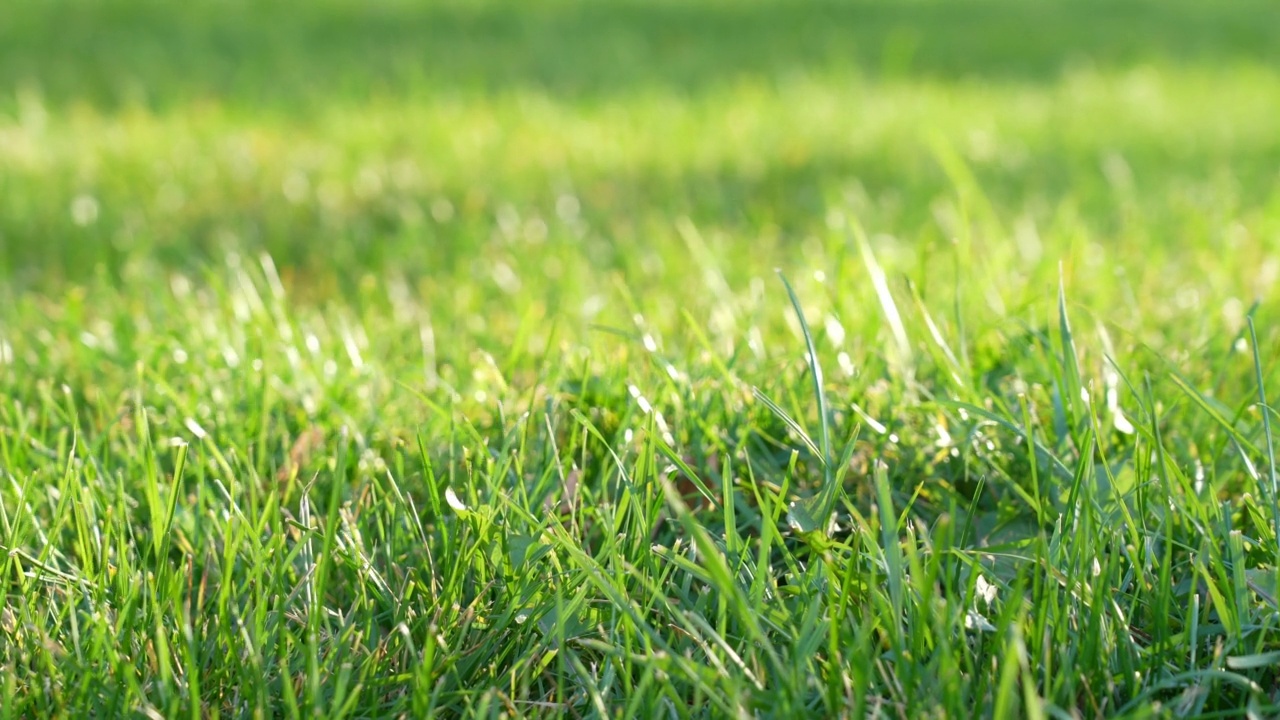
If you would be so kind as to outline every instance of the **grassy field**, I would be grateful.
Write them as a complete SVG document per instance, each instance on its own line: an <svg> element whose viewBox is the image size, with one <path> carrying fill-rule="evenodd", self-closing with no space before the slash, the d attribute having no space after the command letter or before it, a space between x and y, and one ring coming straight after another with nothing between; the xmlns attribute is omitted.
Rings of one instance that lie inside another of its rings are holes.
<svg viewBox="0 0 1280 720"><path fill-rule="evenodd" d="M532 2L33 0L4 8L0 41L0 718L61 717L1171 717L1273 717L1280 713L1280 508L1274 443L1280 345L1280 6L1269 2L1070 3L1054 0Z"/></svg>

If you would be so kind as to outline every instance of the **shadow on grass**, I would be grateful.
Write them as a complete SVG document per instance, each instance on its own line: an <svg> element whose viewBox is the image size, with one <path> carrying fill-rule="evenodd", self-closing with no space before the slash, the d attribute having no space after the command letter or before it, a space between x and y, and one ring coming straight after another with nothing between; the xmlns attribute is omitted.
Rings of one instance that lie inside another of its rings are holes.
<svg viewBox="0 0 1280 720"><path fill-rule="evenodd" d="M0 275L17 288L52 287L60 280L85 281L100 269L117 278L131 259L145 258L149 267L195 271L221 263L227 252L269 252L281 268L292 268L319 283L358 284L362 273L389 269L415 277L467 277L489 266L476 261L511 248L496 235L496 215L517 206L523 220L539 219L549 224L549 252L583 260L591 273L612 272L639 277L647 256L664 256L675 272L687 250L675 231L675 218L688 217L702 229L750 247L753 259L734 262L748 276L769 271L805 238L824 233L826 208L850 202L868 228L894 228L919 242L944 241L937 208L955 195L955 188L941 169L929 164L905 166L880 157L826 157L795 166L772 162L748 177L733 167L686 172L675 177L654 173L583 175L576 186L588 232L580 235L557 217L555 189L539 185L482 191L462 181L442 187L439 197L450 200L457 213L446 223L431 218L431 198L407 191L353 204L337 216L319 212L313 204L295 206L281 201L277 188L217 191L174 212L138 219L130 194L149 180L125 177L103 199L99 221L84 228L73 225L63 206L51 201L26 216L0 214ZM1137 177L1155 178L1125 206L1117 203L1094 158L1041 156L1027 168L972 167L974 178L987 200L1007 218L1026 213L1050 225L1060 211L1083 216L1103 238L1123 231L1126 216L1163 245L1200 244L1220 233L1234 213L1263 205L1272 194L1276 151L1237 161L1233 189L1215 188L1211 209L1190 202L1187 177L1210 177L1216 159L1206 156L1188 159L1168 181L1161 174L1167 160L1156 151L1130 156ZM540 252L532 245L517 244L531 262Z"/></svg>
<svg viewBox="0 0 1280 720"><path fill-rule="evenodd" d="M499 91L532 87L565 98L585 100L652 88L694 93L713 85L749 78L781 78L791 74L850 71L873 77L900 76L940 79L1043 80L1078 62L1109 69L1153 61L1211 65L1280 62L1273 29L1280 26L1280 4L1250 2L1204 3L1069 3L1008 0L834 3L802 0L684 4L630 0L606 3L412 3L405 1L292 3L111 1L14 3L0 27L0 97L11 104L14 88L35 86L54 107L79 102L106 109L138 101L156 109L193 100L211 100L234 107L296 111L338 100L357 101L372 94Z"/></svg>

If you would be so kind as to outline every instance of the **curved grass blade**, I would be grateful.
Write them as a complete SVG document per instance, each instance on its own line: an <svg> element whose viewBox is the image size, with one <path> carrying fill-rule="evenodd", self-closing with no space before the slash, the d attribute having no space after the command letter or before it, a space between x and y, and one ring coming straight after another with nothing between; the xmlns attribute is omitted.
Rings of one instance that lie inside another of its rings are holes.
<svg viewBox="0 0 1280 720"><path fill-rule="evenodd" d="M834 510L839 490L835 469L835 459L832 453L830 435L830 415L824 389L823 373L817 357L815 344L800 301L793 288L783 273L778 270L778 275L786 290L800 325L805 340L807 353L806 359L810 370L814 395L817 401L819 416L819 437L817 450L823 466L823 484L815 502L806 503L804 524L806 531L819 532L825 539L831 515ZM794 429L802 429L796 421L790 418L774 403L770 402L757 392L757 397L761 397L769 407ZM800 433L812 450L813 442L804 432Z"/></svg>

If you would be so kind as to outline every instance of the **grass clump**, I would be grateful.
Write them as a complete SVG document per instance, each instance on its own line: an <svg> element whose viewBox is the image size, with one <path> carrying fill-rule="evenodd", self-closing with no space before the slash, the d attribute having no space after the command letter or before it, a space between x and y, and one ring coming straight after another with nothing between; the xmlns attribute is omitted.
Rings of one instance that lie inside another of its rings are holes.
<svg viewBox="0 0 1280 720"><path fill-rule="evenodd" d="M0 29L0 712L0 716L299 717L490 716L1213 717L1276 714L1280 546L1273 418L1280 145L1272 129L1280 104L1266 4L1181 5L966 2L962 6L798 3L443 3L193 4L179 8L122 1L26 3ZM62 53L55 27L81 38L79 53ZM1150 21L1141 43L1112 30Z"/></svg>

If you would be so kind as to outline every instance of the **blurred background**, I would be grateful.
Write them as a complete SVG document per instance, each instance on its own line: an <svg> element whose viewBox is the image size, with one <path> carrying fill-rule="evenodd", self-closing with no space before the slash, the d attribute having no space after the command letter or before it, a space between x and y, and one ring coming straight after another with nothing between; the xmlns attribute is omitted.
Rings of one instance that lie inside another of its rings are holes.
<svg viewBox="0 0 1280 720"><path fill-rule="evenodd" d="M626 328L643 312L647 331L684 332L680 312L687 309L726 357L752 327L775 327L784 316L771 277L776 266L803 280L802 293L845 322L839 334L875 345L877 302L849 244L854 228L864 229L899 292L909 278L933 308L963 308L973 334L1027 308L1049 315L1062 263L1073 301L1162 348L1175 325L1188 346L1241 326L1244 309L1280 276L1274 249L1280 226L1280 42L1280 7L1271 2L854 1L776 0L665 2L319 0L315 2L42 0L12 4L0 26L0 285L9 325L23 327L20 306L82 327L96 320L119 329L157 312L157 297L187 303L182 288L224 287L227 265L270 258L272 279L294 306L339 304L372 321L396 308L425 307L435 335L501 351L540 353L551 341L539 324L560 322L564 338L585 339L591 322ZM469 351L441 341L437 352L465 365ZM376 351L396 357L421 353L418 341Z"/></svg>
<svg viewBox="0 0 1280 720"><path fill-rule="evenodd" d="M418 276L457 272L479 257L556 277L613 270L639 278L681 272L678 217L688 217L718 252L751 251L729 267L751 274L798 251L807 235L823 232L831 208L855 211L864 225L907 237L918 247L950 239L936 217L957 186L938 154L953 155L1007 221L1079 222L1100 239L1114 235L1137 214L1144 234L1172 243L1218 233L1186 210L1211 194L1223 217L1274 204L1280 136L1276 131L1280 11L1274 3L948 2L822 2L774 0L676 2L462 1L191 2L40 0L7 7L0 29L0 264L19 287L160 268L192 268L233 251L268 250L296 284L343 284L353 267Z"/></svg>

